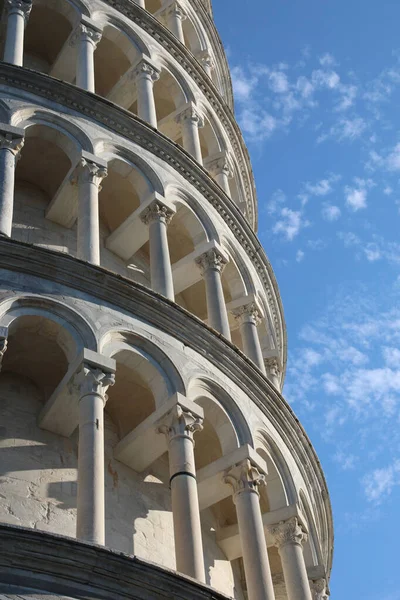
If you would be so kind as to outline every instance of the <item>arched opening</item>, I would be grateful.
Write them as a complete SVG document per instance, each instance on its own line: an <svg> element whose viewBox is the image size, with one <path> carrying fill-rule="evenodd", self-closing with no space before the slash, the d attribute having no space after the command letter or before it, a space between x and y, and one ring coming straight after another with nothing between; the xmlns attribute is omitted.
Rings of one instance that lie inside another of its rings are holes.
<svg viewBox="0 0 400 600"><path fill-rule="evenodd" d="M78 145L67 133L60 128L52 127L42 123L33 123L25 129L25 143L16 168L14 211L12 237L18 240L45 246L57 250L75 254L76 248L76 236L75 231L56 224L45 218L47 209L55 196L71 173L71 168L77 164L79 153Z"/></svg>
<svg viewBox="0 0 400 600"><path fill-rule="evenodd" d="M319 548L317 532L315 524L310 508L309 504L303 491L301 489L299 495L300 506L307 520L307 527L308 533L307 540L304 545L303 548L305 562L307 567L312 567L322 563L321 557L321 553Z"/></svg>
<svg viewBox="0 0 400 600"><path fill-rule="evenodd" d="M129 76L128 72L131 66L135 64L140 58L142 54L141 49L134 43L126 33L122 31L114 24L108 24L104 27L101 39L97 46L94 56L95 80L96 93L104 97L110 96L112 101L126 108L128 100L122 96L125 88L132 88L132 81L125 81L124 75ZM131 90L125 90L125 94L133 92Z"/></svg>
<svg viewBox="0 0 400 600"><path fill-rule="evenodd" d="M3 359L0 377L0 413L2 442L0 452L0 495L7 500L9 510L1 512L0 521L8 523L75 537L77 462L77 449L76 436L67 439L39 428L38 417L45 403L59 384L68 369L70 361L76 357L78 347L68 328L56 317L39 310L37 315L33 309L19 307L14 315L12 310L1 320L8 323L8 346Z"/></svg>
<svg viewBox="0 0 400 600"><path fill-rule="evenodd" d="M185 45L194 55L198 55L202 50L202 45L201 41L200 36L194 23L193 24L192 16L188 15L186 19L183 20L183 31L184 35Z"/></svg>
<svg viewBox="0 0 400 600"><path fill-rule="evenodd" d="M24 56L23 60L24 66L45 73L50 73L54 65L73 29L79 18L78 10L74 6L68 2L61 1L56 4L48 0L42 0L34 3L27 24L24 40ZM47 35L42 35L45 30Z"/></svg>
<svg viewBox="0 0 400 600"><path fill-rule="evenodd" d="M145 0L145 6L147 11L153 14L160 10L162 6L162 4L161 0Z"/></svg>

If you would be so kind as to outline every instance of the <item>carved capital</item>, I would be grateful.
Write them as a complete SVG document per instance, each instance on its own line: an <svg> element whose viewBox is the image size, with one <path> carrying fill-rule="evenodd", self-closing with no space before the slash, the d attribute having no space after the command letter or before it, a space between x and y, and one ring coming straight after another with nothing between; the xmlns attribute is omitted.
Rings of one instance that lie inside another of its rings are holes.
<svg viewBox="0 0 400 600"><path fill-rule="evenodd" d="M326 589L326 580L322 578L321 579L315 580L311 580L310 582L310 586L312 598L312 600L328 600L328 595Z"/></svg>
<svg viewBox="0 0 400 600"><path fill-rule="evenodd" d="M115 385L115 374L106 372L99 368L87 364L82 366L81 370L77 376L77 383L79 387L80 399L81 400L88 395L96 395L100 397L105 404L108 398L106 393L109 386Z"/></svg>
<svg viewBox="0 0 400 600"><path fill-rule="evenodd" d="M187 18L187 15L180 3L175 1L166 7L165 11L165 15L168 19L171 18L177 18L183 21L183 20Z"/></svg>
<svg viewBox="0 0 400 600"><path fill-rule="evenodd" d="M0 370L1 372L3 358L6 351L7 350L8 342L6 337L1 336L0 339Z"/></svg>
<svg viewBox="0 0 400 600"><path fill-rule="evenodd" d="M26 23L28 19L32 8L32 0L6 0L5 7L8 13L12 12L17 11L22 13Z"/></svg>
<svg viewBox="0 0 400 600"><path fill-rule="evenodd" d="M280 364L277 358L275 357L264 358L264 364L268 375L275 378L279 379L281 373L280 368Z"/></svg>
<svg viewBox="0 0 400 600"><path fill-rule="evenodd" d="M245 322L251 322L257 325L262 321L262 317L256 303L252 301L250 304L244 305L232 310L232 313L237 321L241 324Z"/></svg>
<svg viewBox="0 0 400 600"><path fill-rule="evenodd" d="M268 529L274 540L274 544L280 549L287 544L296 544L301 545L307 541L307 534L299 524L297 517L292 517L286 521L282 521L278 524L269 526Z"/></svg>
<svg viewBox="0 0 400 600"><path fill-rule="evenodd" d="M213 69L214 65L214 63L210 54L208 50L205 50L196 56L201 64L205 70L209 72Z"/></svg>
<svg viewBox="0 0 400 600"><path fill-rule="evenodd" d="M195 262L201 270L202 276L207 270L211 269L218 270L221 274L228 261L217 249L213 248L213 249L207 251L200 256L195 259Z"/></svg>
<svg viewBox="0 0 400 600"><path fill-rule="evenodd" d="M95 162L88 160L82 157L74 175L72 179L77 179L81 183L92 183L99 187L99 192L101 189L100 183L107 175L107 169L105 166L97 164Z"/></svg>
<svg viewBox="0 0 400 600"><path fill-rule="evenodd" d="M166 435L168 442L175 438L180 437L189 438L192 442L193 440L194 433L203 429L203 419L177 404L163 419L161 423L159 423L158 432Z"/></svg>
<svg viewBox="0 0 400 600"><path fill-rule="evenodd" d="M252 492L258 493L258 488L266 484L264 475L260 473L258 469L253 465L249 459L247 459L242 461L226 471L225 472L223 478L224 482L230 485L233 491L234 499L236 495L245 492Z"/></svg>
<svg viewBox="0 0 400 600"><path fill-rule="evenodd" d="M135 67L132 72L132 79L136 79L139 77L146 77L152 80L153 82L159 79L160 75L160 71L156 67L152 65L148 62L142 59Z"/></svg>
<svg viewBox="0 0 400 600"><path fill-rule="evenodd" d="M194 106L189 106L179 114L176 117L176 121L178 124L182 124L186 122L190 122L194 125L200 128L204 126L204 122L201 116Z"/></svg>
<svg viewBox="0 0 400 600"><path fill-rule="evenodd" d="M4 131L0 130L0 150L6 149L12 152L17 159L19 158L20 152L24 144L24 137L16 136L9 132L4 130Z"/></svg>
<svg viewBox="0 0 400 600"><path fill-rule="evenodd" d="M175 213L168 207L161 202L155 201L141 214L141 220L147 225L154 221L158 220L165 223L167 225L170 223Z"/></svg>
<svg viewBox="0 0 400 600"><path fill-rule="evenodd" d="M83 41L88 41L93 44L94 48L96 48L102 37L102 32L94 26L86 21L79 23L74 33L71 38L70 45L75 46L78 42Z"/></svg>
<svg viewBox="0 0 400 600"><path fill-rule="evenodd" d="M217 159L211 160L207 162L206 167L212 176L220 175L221 174L225 174L228 178L232 178L233 174L229 161L227 157L218 157Z"/></svg>

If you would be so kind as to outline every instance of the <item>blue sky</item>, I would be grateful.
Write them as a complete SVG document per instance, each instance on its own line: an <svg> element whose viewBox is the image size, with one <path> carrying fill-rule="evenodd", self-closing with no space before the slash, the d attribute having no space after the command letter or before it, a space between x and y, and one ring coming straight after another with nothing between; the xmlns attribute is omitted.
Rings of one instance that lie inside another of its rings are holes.
<svg viewBox="0 0 400 600"><path fill-rule="evenodd" d="M228 54L235 88L236 113L251 154L259 200L259 236L274 267L282 295L288 331L289 350L288 371L284 393L302 421L320 457L328 482L333 506L335 526L335 553L331 587L332 600L400 600L400 575L396 534L399 530L398 507L400 503L400 171L400 2L385 0L270 0L214 0L215 20Z"/></svg>

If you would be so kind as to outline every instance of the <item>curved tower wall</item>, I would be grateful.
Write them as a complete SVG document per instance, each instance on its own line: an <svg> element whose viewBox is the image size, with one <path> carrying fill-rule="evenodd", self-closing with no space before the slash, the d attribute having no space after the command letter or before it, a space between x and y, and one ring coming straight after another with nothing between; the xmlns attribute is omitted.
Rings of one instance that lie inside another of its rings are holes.
<svg viewBox="0 0 400 600"><path fill-rule="evenodd" d="M232 112L232 92L228 66L207 0L95 0L89 3L76 0L8 0L2 10L0 81L0 442L2 470L0 476L0 589L24 595L28 589L74 597L89 593L121 593L105 566L111 560L132 597L137 597L143 577L148 595L167 595L178 584L187 598L211 593L238 598L306 600L327 597L333 540L329 495L320 465L303 429L281 394L286 364L286 332L278 287L270 264L256 236L257 202L249 156ZM69 571L67 556L78 556ZM88 567L95 559L99 577Z"/></svg>

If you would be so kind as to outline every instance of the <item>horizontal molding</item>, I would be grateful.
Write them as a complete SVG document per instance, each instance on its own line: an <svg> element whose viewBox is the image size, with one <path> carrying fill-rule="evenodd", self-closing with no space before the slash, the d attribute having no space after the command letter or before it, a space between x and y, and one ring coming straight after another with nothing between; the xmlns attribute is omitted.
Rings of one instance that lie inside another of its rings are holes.
<svg viewBox="0 0 400 600"><path fill-rule="evenodd" d="M128 111L121 108L101 97L83 90L71 84L66 83L29 69L0 62L0 86L12 87L56 103L58 111L60 105L97 122L147 150L160 158L171 166L203 195L206 200L216 209L246 252L257 271L260 278L263 283L272 317L278 346L280 350L283 369L286 369L287 345L283 308L277 283L272 267L255 233L239 209L228 197L204 169L183 149L168 138Z"/></svg>
<svg viewBox="0 0 400 600"><path fill-rule="evenodd" d="M164 600L227 600L228 597L210 587L191 578L136 557L64 536L18 526L0 524L0 583L29 588L29 593L36 589L41 596L47 592L51 597L55 595L68 598L92 598L108 600L147 600L151 599Z"/></svg>
<svg viewBox="0 0 400 600"><path fill-rule="evenodd" d="M288 403L269 381L239 349L182 307L141 285L99 267L91 265L67 255L25 243L0 238L0 270L23 273L80 291L104 303L110 304L147 322L170 335L203 356L237 385L264 414L278 432L294 459L309 489L314 491L314 499L327 522L327 529L322 537L331 549L333 537L331 507L326 483L320 463L314 449L301 424Z"/></svg>

